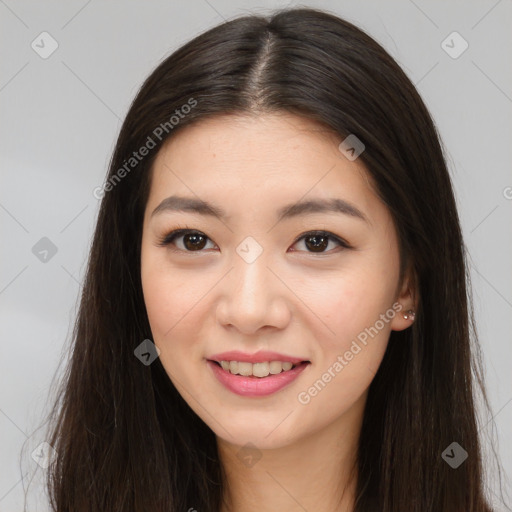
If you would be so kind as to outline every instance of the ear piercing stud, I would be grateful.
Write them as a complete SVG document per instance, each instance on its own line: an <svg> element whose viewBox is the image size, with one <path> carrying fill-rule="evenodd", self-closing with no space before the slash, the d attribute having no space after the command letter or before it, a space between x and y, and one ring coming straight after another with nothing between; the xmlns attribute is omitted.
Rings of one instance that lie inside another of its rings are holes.
<svg viewBox="0 0 512 512"><path fill-rule="evenodd" d="M414 321L415 317L415 312L412 310L408 310L403 314L403 318L407 320L408 319Z"/></svg>

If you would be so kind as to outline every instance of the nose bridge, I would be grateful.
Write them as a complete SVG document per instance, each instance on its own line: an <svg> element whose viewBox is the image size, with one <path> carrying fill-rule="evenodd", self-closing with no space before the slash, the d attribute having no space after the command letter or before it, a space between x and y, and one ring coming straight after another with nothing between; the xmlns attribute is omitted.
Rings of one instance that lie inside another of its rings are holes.
<svg viewBox="0 0 512 512"><path fill-rule="evenodd" d="M267 267L269 263L268 253L262 250L260 254L255 254L255 250L252 246L247 253L242 252L245 246L241 245L237 249L238 254L234 256L233 260L234 270L232 278L235 282L233 289L233 298L243 307L256 313L264 310L268 301L271 300L272 291L275 287L270 283L271 273Z"/></svg>
<svg viewBox="0 0 512 512"><path fill-rule="evenodd" d="M282 327L288 316L285 298L281 295L286 291L269 269L271 265L271 253L258 248L252 240L246 240L237 247L237 254L233 254L232 265L233 269L227 280L228 285L223 294L223 305L220 310L219 319L222 323L235 325L239 330L249 333L253 332L262 326L277 326Z"/></svg>

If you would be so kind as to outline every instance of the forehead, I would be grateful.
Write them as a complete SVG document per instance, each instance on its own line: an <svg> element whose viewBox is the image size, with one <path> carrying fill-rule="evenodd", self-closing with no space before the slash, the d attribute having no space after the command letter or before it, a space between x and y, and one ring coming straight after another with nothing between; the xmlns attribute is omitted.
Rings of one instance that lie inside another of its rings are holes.
<svg viewBox="0 0 512 512"><path fill-rule="evenodd" d="M175 194L208 198L227 207L246 206L265 203L266 207L273 204L278 208L279 204L313 196L317 198L343 197L356 202L361 209L371 209L371 204L378 199L371 186L371 180L361 159L349 161L337 147L343 138L327 127L309 119L286 113L256 116L216 116L187 126L168 139L159 152L153 166L151 190L147 207L154 206L168 195Z"/></svg>
<svg viewBox="0 0 512 512"><path fill-rule="evenodd" d="M162 158L172 152L172 159L190 163L202 158L215 159L216 164L230 164L239 160L246 163L246 168L253 162L258 162L262 166L272 166L277 170L282 170L282 163L290 165L298 162L306 156L313 156L325 158L340 158L340 153L337 147L341 139L334 131L319 123L306 118L287 113L274 113L262 115L224 115L207 118L186 127L167 140L161 151Z"/></svg>

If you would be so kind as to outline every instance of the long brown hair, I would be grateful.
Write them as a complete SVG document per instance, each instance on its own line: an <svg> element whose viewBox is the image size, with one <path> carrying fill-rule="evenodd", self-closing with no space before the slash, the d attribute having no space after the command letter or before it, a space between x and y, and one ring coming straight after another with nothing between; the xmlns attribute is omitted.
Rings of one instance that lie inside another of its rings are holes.
<svg viewBox="0 0 512 512"><path fill-rule="evenodd" d="M409 79L390 55L372 38L352 24L323 10L303 8L277 10L270 16L249 15L233 19L199 35L166 58L143 83L124 120L110 164L105 187L98 191L101 203L72 338L70 362L51 416L52 422L48 440L58 454L48 471L48 491L55 512L110 511L179 511L190 510L219 512L223 493L223 474L214 433L191 409L175 389L158 359L146 367L133 354L143 340L152 338L141 288L140 259L143 214L148 196L152 163L163 142L186 126L210 116L229 113L291 112L322 123L343 137L354 133L366 146L360 157L377 185L379 195L390 210L400 239L401 267L410 264L416 277L419 305L412 328L391 334L384 359L370 386L358 448L356 512L491 512L484 490L484 475L474 396L478 389L488 409L473 316L464 244L451 183L440 139L429 112ZM469 456L456 470L441 455L455 441ZM148 152L135 163L129 159L144 145Z"/></svg>

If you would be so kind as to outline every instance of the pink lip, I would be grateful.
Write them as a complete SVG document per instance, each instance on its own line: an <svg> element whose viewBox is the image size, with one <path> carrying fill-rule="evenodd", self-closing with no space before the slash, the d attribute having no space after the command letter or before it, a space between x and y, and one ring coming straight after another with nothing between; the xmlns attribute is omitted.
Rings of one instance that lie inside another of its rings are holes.
<svg viewBox="0 0 512 512"><path fill-rule="evenodd" d="M269 351L260 351L253 354L244 353L240 351L230 351L227 352L216 354L209 357L207 359L219 362L224 361L234 361L255 363L275 361L290 362L293 364L297 364L307 360L306 358L299 358L285 355Z"/></svg>
<svg viewBox="0 0 512 512"><path fill-rule="evenodd" d="M306 363L299 364L290 370L281 372L280 374L270 374L266 377L261 377L235 375L224 369L214 361L208 359L207 363L215 376L226 388L236 394L243 396L265 396L277 392L295 380L306 368L310 363ZM230 359L239 361L242 359ZM282 360L277 358L271 360ZM264 361L269 361L269 359L264 359ZM229 359L220 359L223 360L231 360ZM223 358L226 355L222 354Z"/></svg>

